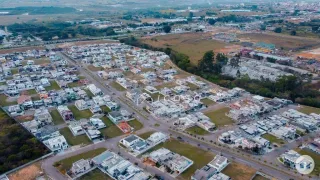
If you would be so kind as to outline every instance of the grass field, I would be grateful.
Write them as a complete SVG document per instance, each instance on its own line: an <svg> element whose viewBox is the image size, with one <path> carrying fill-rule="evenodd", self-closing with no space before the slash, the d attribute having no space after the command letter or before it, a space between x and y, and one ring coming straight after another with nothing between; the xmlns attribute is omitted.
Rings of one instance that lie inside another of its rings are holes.
<svg viewBox="0 0 320 180"><path fill-rule="evenodd" d="M102 148L98 148L100 149L97 149L80 154L67 158L55 163L54 165L60 172L64 173L71 168L73 163L81 159L87 159L92 158L102 153L108 149Z"/></svg>
<svg viewBox="0 0 320 180"><path fill-rule="evenodd" d="M260 136L268 140L272 143L275 143L281 145L287 143L285 141L274 136L270 134L266 133L267 134L262 134L264 135Z"/></svg>
<svg viewBox="0 0 320 180"><path fill-rule="evenodd" d="M57 83L56 81L50 81L51 85L47 87L45 87L46 91L54 90L58 90L61 89Z"/></svg>
<svg viewBox="0 0 320 180"><path fill-rule="evenodd" d="M205 98L201 100L202 103L208 106L215 104L215 102L207 98Z"/></svg>
<svg viewBox="0 0 320 180"><path fill-rule="evenodd" d="M199 87L193 84L188 82L187 85L188 86L189 86L191 91L198 90L199 88Z"/></svg>
<svg viewBox="0 0 320 180"><path fill-rule="evenodd" d="M150 135L154 133L156 131L148 131L150 132L141 133L143 134L139 134L137 135L143 139L147 139Z"/></svg>
<svg viewBox="0 0 320 180"><path fill-rule="evenodd" d="M67 107L72 111L72 112L76 120L79 120L85 118L83 119L87 119L89 118L93 115L90 110L87 109L87 110L80 111L75 105L71 105Z"/></svg>
<svg viewBox="0 0 320 180"><path fill-rule="evenodd" d="M206 113L204 114L209 117L214 124L215 122L216 127L219 127L232 124L235 122L232 119L225 115L225 114L229 112L230 109L226 107L224 108L223 108L213 111Z"/></svg>
<svg viewBox="0 0 320 180"><path fill-rule="evenodd" d="M13 102L9 101L11 102L7 101L7 96L3 94L0 94L0 105L3 107L12 105L16 105L17 103L17 101L11 101Z"/></svg>
<svg viewBox="0 0 320 180"><path fill-rule="evenodd" d="M37 93L35 89L29 89L31 90L27 90L28 95L33 95L37 94Z"/></svg>
<svg viewBox="0 0 320 180"><path fill-rule="evenodd" d="M185 130L188 132L193 133L191 134L204 135L208 134L210 133L205 130L197 126L192 126L194 127L191 127Z"/></svg>
<svg viewBox="0 0 320 180"><path fill-rule="evenodd" d="M320 174L320 155L307 149L295 149L299 154L303 155L307 155L311 157L314 161L315 163L315 167L311 174L314 175L315 175L319 176Z"/></svg>
<svg viewBox="0 0 320 180"><path fill-rule="evenodd" d="M117 90L118 91L126 91L126 89L116 82L114 81L110 83L110 87L111 86Z"/></svg>
<svg viewBox="0 0 320 180"><path fill-rule="evenodd" d="M313 48L311 47L320 45L320 40L313 38L305 38L293 36L289 36L281 34L273 34L275 33L269 34L254 33L250 33L246 34L242 34L237 36L244 41L255 42L262 42L275 44L277 49L284 48L284 50L298 50L302 47Z"/></svg>
<svg viewBox="0 0 320 180"><path fill-rule="evenodd" d="M79 180L114 180L108 176L108 175L104 173L100 170L98 169L96 169L88 173L83 176L80 177Z"/></svg>
<svg viewBox="0 0 320 180"><path fill-rule="evenodd" d="M12 67L11 72L13 75L15 74L18 74L19 73L19 69L17 68L13 68Z"/></svg>
<svg viewBox="0 0 320 180"><path fill-rule="evenodd" d="M143 124L139 121L135 119L134 120L128 121L128 124L135 129L133 130L136 131L137 131L143 128Z"/></svg>
<svg viewBox="0 0 320 180"><path fill-rule="evenodd" d="M121 130L114 124L111 121L111 120L106 117L104 117L100 119L104 122L107 127L103 129L100 130L103 135L107 138L111 138L115 137L120 136L123 134Z"/></svg>
<svg viewBox="0 0 320 180"><path fill-rule="evenodd" d="M320 108L318 108L307 106L301 106L298 110L298 111L309 115L311 113L313 113L320 114Z"/></svg>
<svg viewBox="0 0 320 180"><path fill-rule="evenodd" d="M77 136L73 136L73 135L69 128L68 127L64 127L66 128L63 128L59 130L61 134L65 137L69 145L71 146L83 144L90 144L91 142L85 134Z"/></svg>
<svg viewBox="0 0 320 180"><path fill-rule="evenodd" d="M232 161L223 171L222 169L222 173L226 174L227 175L233 180L247 180L251 179L256 172L256 170L255 169L242 164L237 163L233 162Z"/></svg>
<svg viewBox="0 0 320 180"><path fill-rule="evenodd" d="M52 110L50 113L52 117L53 121L53 122L55 125L64 124L65 122L59 113L58 110L54 109L56 110Z"/></svg>
<svg viewBox="0 0 320 180"><path fill-rule="evenodd" d="M102 106L99 108L101 108L103 112L111 112L111 110L106 106Z"/></svg>
<svg viewBox="0 0 320 180"><path fill-rule="evenodd" d="M210 50L217 52L221 49L226 48L224 47L228 45L226 43L215 40L212 39L212 34L210 33L185 33L181 34L172 34L160 36L155 37L146 39L142 39L142 42L146 43L155 47L161 47L165 48L167 47L172 48L172 49L187 55L189 56L192 63L196 65L201 58L203 57L204 53Z"/></svg>
<svg viewBox="0 0 320 180"><path fill-rule="evenodd" d="M85 91L89 98L95 97L94 96L94 94L88 89L83 90Z"/></svg>
<svg viewBox="0 0 320 180"><path fill-rule="evenodd" d="M88 65L87 68L91 71L100 71L104 69L101 67L96 67L92 65Z"/></svg>
<svg viewBox="0 0 320 180"><path fill-rule="evenodd" d="M213 153L209 151L205 151L197 147L190 145L191 144L181 142L175 139L171 139L163 143L162 143L158 145L154 148L151 150L156 150L162 147L166 148L174 152L184 156L194 161L194 164L185 171L179 176L178 175L178 179L189 179L193 175L196 170L201 168L208 163L214 158L214 154Z"/></svg>

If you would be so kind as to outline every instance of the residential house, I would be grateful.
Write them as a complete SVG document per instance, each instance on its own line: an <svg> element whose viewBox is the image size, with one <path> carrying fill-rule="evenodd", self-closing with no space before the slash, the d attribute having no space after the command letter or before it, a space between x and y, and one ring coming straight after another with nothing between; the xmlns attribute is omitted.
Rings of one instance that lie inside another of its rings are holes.
<svg viewBox="0 0 320 180"><path fill-rule="evenodd" d="M49 139L43 142L51 151L57 153L63 151L69 147L69 146L66 140L63 135L59 135L61 136L57 136Z"/></svg>

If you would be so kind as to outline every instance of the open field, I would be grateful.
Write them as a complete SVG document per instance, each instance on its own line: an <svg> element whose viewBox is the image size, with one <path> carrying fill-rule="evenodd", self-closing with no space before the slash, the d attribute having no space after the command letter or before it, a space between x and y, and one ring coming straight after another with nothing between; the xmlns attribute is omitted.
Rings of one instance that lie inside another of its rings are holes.
<svg viewBox="0 0 320 180"><path fill-rule="evenodd" d="M98 155L107 150L108 149L102 148L98 148L100 149L97 149L80 154L67 158L55 163L54 165L60 172L64 174L65 172L71 168L73 163L81 159L87 159L92 158Z"/></svg>
<svg viewBox="0 0 320 180"><path fill-rule="evenodd" d="M205 98L201 100L202 103L208 106L215 104L215 102L207 98Z"/></svg>
<svg viewBox="0 0 320 180"><path fill-rule="evenodd" d="M109 84L109 85L116 89L118 91L126 91L126 89L116 82L114 81Z"/></svg>
<svg viewBox="0 0 320 180"><path fill-rule="evenodd" d="M121 136L123 134L121 130L114 124L111 121L111 120L106 117L104 117L100 119L105 123L105 125L108 127L101 129L100 128L100 132L106 137L104 138L112 138L117 136Z"/></svg>
<svg viewBox="0 0 320 180"><path fill-rule="evenodd" d="M101 170L97 169L94 170L80 177L79 180L114 180L108 176L109 175L103 173Z"/></svg>
<svg viewBox="0 0 320 180"><path fill-rule="evenodd" d="M142 39L142 42L146 43L155 47L160 47L164 48L168 47L172 49L185 54L189 56L190 60L193 64L197 64L199 60L203 57L204 53L210 50L212 50L215 52L219 52L221 48L222 50L227 45L226 43L215 40L212 39L211 33L185 33L181 34L173 34L160 36L149 38Z"/></svg>
<svg viewBox="0 0 320 180"><path fill-rule="evenodd" d="M317 49L313 49L308 51L303 51L300 53L296 54L297 58L298 57L309 59L313 59L320 60L320 48L315 48Z"/></svg>
<svg viewBox="0 0 320 180"><path fill-rule="evenodd" d="M8 101L8 97L6 95L2 94L0 94L0 105L4 107L5 106L16 105L17 103L17 101L16 100L12 101Z"/></svg>
<svg viewBox="0 0 320 180"><path fill-rule="evenodd" d="M45 49L44 46L30 46L28 47L13 48L9 49L2 49L0 50L0 54L12 53L17 52L24 52L28 50L43 50ZM2 17L4 16L0 16L0 24L2 24L1 21L1 17ZM5 16L6 19L9 16Z"/></svg>
<svg viewBox="0 0 320 180"><path fill-rule="evenodd" d="M234 122L231 118L225 115L225 114L229 112L230 109L226 107L224 108L223 108L213 111L206 113L204 114L209 117L214 124L215 122L216 127L228 125L233 124Z"/></svg>
<svg viewBox="0 0 320 180"><path fill-rule="evenodd" d="M85 134L77 136L73 136L73 135L69 128L67 127L64 128L59 130L61 134L65 137L69 145L71 146L83 144L89 144L91 143L87 136Z"/></svg>
<svg viewBox="0 0 320 180"><path fill-rule="evenodd" d="M268 140L272 143L277 143L275 144L281 145L287 143L285 141L274 136L270 134L266 133L267 134L262 134L264 135L260 136Z"/></svg>
<svg viewBox="0 0 320 180"><path fill-rule="evenodd" d="M306 149L295 149L299 154L303 155L307 155L311 157L313 159L315 163L315 167L313 171L310 173L313 175L318 175L319 177L320 173L320 155L310 150Z"/></svg>
<svg viewBox="0 0 320 180"><path fill-rule="evenodd" d="M237 36L243 41L256 43L257 42L262 42L275 44L277 49L283 48L286 50L299 50L303 48L307 49L315 46L319 46L320 44L320 40L313 38L304 38L300 37L290 36L279 34L272 33L268 34L263 33L250 33L246 34L241 34Z"/></svg>
<svg viewBox="0 0 320 180"><path fill-rule="evenodd" d="M251 179L256 172L257 171L253 168L245 165L234 162L232 162L221 172L227 175L233 180L247 180Z"/></svg>
<svg viewBox="0 0 320 180"><path fill-rule="evenodd" d="M72 106L68 106L68 107L72 112L76 120L84 119L88 119L89 118L93 115L90 110L87 109L87 110L80 111L75 105L70 105Z"/></svg>
<svg viewBox="0 0 320 180"><path fill-rule="evenodd" d="M205 135L210 133L205 130L197 126L192 126L194 127L191 127L185 130L188 132L194 134L201 135Z"/></svg>
<svg viewBox="0 0 320 180"><path fill-rule="evenodd" d="M301 106L298 110L298 111L309 115L311 113L313 113L320 114L320 108L318 108L307 106Z"/></svg>
<svg viewBox="0 0 320 180"><path fill-rule="evenodd" d="M128 121L128 124L135 129L133 130L136 131L137 131L143 128L143 124L139 121L135 119L134 120Z"/></svg>
<svg viewBox="0 0 320 180"><path fill-rule="evenodd" d="M54 124L57 125L64 124L65 122L59 113L57 109L55 109L50 112L50 113L52 117L53 121Z"/></svg>
<svg viewBox="0 0 320 180"><path fill-rule="evenodd" d="M88 65L87 68L91 71L101 71L104 69L101 67L96 67L92 65Z"/></svg>

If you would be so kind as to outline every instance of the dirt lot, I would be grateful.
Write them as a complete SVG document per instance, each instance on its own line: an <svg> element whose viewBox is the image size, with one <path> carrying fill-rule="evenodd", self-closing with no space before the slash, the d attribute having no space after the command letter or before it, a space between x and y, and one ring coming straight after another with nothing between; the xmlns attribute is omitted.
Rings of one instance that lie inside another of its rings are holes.
<svg viewBox="0 0 320 180"><path fill-rule="evenodd" d="M227 46L227 44L226 43L215 40L212 39L212 34L210 33L186 33L182 34L173 34L160 36L149 38L142 39L142 41L153 46L158 47L169 47L175 50L185 54L189 56L191 61L196 64L200 58L201 59L205 52L212 50L215 52L219 52Z"/></svg>
<svg viewBox="0 0 320 180"><path fill-rule="evenodd" d="M29 50L35 50L33 49L39 50L43 50L46 48L42 46L32 46L30 47L22 47L18 48L6 49L2 49L0 50L0 54L12 53L17 52L23 52Z"/></svg>
<svg viewBox="0 0 320 180"><path fill-rule="evenodd" d="M241 164L233 162L232 161L223 171L222 169L222 173L223 173L229 176L231 179L236 180L244 180L251 179L251 177L253 177L256 172L256 170L254 168L246 166L246 165Z"/></svg>
<svg viewBox="0 0 320 180"><path fill-rule="evenodd" d="M320 45L320 40L316 39L297 37L284 35L272 33L271 34L253 33L249 33L245 34L241 34L237 37L243 42L254 42L252 43L261 42L270 43L275 44L277 49L283 48L286 50L294 50L296 51L301 49L302 48L308 49Z"/></svg>
<svg viewBox="0 0 320 180"><path fill-rule="evenodd" d="M315 49L307 51L304 51L295 55L298 57L309 59L313 59L320 60L320 48L317 48Z"/></svg>
<svg viewBox="0 0 320 180"><path fill-rule="evenodd" d="M33 164L26 167L20 170L9 175L8 178L11 180L22 180L20 179L27 180L33 180L37 178L38 176L43 174L43 173L40 167L40 162Z"/></svg>

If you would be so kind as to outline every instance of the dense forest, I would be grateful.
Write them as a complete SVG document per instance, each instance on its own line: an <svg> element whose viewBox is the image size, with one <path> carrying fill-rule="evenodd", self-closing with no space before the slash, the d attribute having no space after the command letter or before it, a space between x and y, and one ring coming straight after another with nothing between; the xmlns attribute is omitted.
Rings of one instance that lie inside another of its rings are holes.
<svg viewBox="0 0 320 180"><path fill-rule="evenodd" d="M191 64L188 56L179 52L173 50L169 48L157 48L143 43L137 39L133 37L127 38L120 41L123 43L147 49L165 52L178 67L186 71L202 77L223 87L231 88L235 87L239 87L244 89L251 93L271 98L276 97L288 99L301 104L316 107L320 107L320 92L318 91L320 83L316 84L312 84L308 82L304 82L299 78L295 76L284 76L280 78L275 82L273 82L267 79L260 80L255 80L249 79L247 75L242 75L241 78L234 78L226 76L221 75L221 69L223 65L228 61L225 55L220 53L216 54L211 51L205 53L202 59L200 59L197 66ZM236 64L239 58L237 56L231 59L232 63Z"/></svg>
<svg viewBox="0 0 320 180"><path fill-rule="evenodd" d="M89 25L75 25L70 23L64 22L60 22L52 21L54 22L40 23L16 23L8 26L8 30L14 34L12 35L15 35L20 34L24 36L34 36L42 38L45 41L51 40L52 38L56 36L60 39L74 38L76 35L95 36L105 36L116 35L116 34L112 28L102 28L100 29L88 26Z"/></svg>
<svg viewBox="0 0 320 180"><path fill-rule="evenodd" d="M11 118L2 110L0 110L0 174L1 174L18 167L40 157L44 155L49 153L50 151L45 145L40 142L31 134L26 130L19 124L17 123Z"/></svg>

